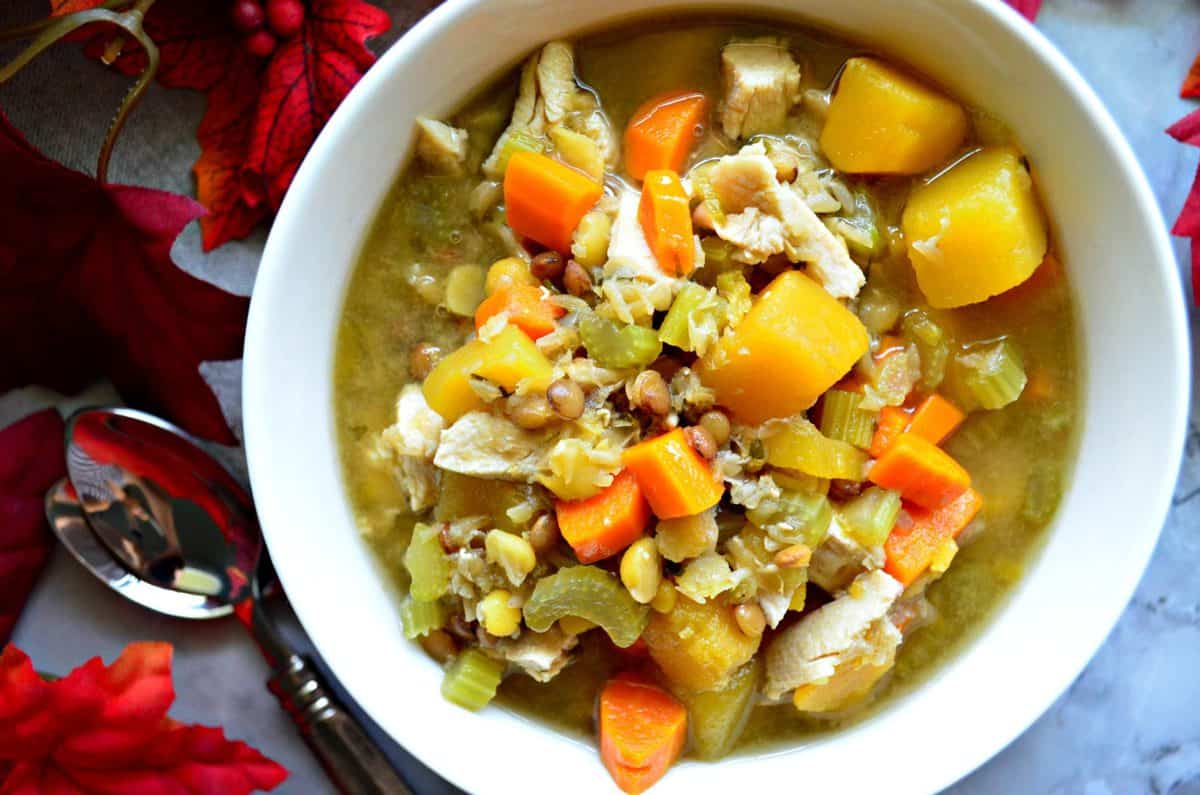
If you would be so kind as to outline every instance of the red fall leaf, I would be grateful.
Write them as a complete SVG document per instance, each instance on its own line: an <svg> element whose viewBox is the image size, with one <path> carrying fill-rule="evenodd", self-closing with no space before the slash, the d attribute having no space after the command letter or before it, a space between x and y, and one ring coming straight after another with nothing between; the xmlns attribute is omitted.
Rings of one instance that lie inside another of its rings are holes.
<svg viewBox="0 0 1200 795"><path fill-rule="evenodd" d="M0 767L0 795L40 795L44 793L78 793L82 795L143 795L220 793L234 795L272 789L287 777L287 771L244 743L227 740L220 729L182 725L166 716L175 695L171 678L172 646L162 643L133 643L109 667L95 657L60 680L42 681L26 654L10 644L0 655Z"/></svg>
<svg viewBox="0 0 1200 795"><path fill-rule="evenodd" d="M1200 98L1200 56L1199 54L1192 64L1182 84L1180 94L1181 98Z"/></svg>
<svg viewBox="0 0 1200 795"><path fill-rule="evenodd" d="M1024 16L1030 21L1034 21L1042 6L1043 0L1005 0L1008 4Z"/></svg>
<svg viewBox="0 0 1200 795"><path fill-rule="evenodd" d="M65 472L62 443L63 423L56 410L48 409L34 414L0 431L0 645L8 641L22 609L48 558L52 540L46 525L43 503L45 493Z"/></svg>
<svg viewBox="0 0 1200 795"><path fill-rule="evenodd" d="M1191 244L1191 278L1194 303L1200 307L1200 166L1182 209L1172 229L1172 235L1190 238ZM1183 118L1167 129L1167 133L1180 142L1191 146L1200 147L1200 110L1196 110Z"/></svg>
<svg viewBox="0 0 1200 795"><path fill-rule="evenodd" d="M308 0L303 29L294 37L280 43L267 60L248 55L231 23L228 3L191 0L158 0L146 15L145 30L160 48L159 81L169 87L205 91L208 105L198 131L201 155L194 166L198 199L209 211L200 221L205 251L247 235L261 219L277 210L301 160L336 107L375 59L364 43L390 27L388 14L363 0ZM98 6L102 0L50 0L53 14L62 14ZM140 49L130 48L113 65L127 73L139 72L145 61ZM92 34L85 50L98 58L113 34L104 31Z"/></svg>
<svg viewBox="0 0 1200 795"><path fill-rule="evenodd" d="M197 370L202 361L240 359L248 299L226 292L177 268L170 258L170 248L184 225L202 214L203 208L190 198L131 186L106 185L43 157L0 113L0 256L0 378L0 391L37 383L70 394L104 375L110 378L126 402L169 417L192 432L225 443L234 442L216 399Z"/></svg>

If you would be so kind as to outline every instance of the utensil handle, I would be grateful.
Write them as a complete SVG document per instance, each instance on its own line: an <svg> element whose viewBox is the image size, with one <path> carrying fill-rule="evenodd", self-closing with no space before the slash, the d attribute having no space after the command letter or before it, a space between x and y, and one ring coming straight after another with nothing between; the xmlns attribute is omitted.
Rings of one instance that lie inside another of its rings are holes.
<svg viewBox="0 0 1200 795"><path fill-rule="evenodd" d="M309 747L313 751L340 792L346 795L412 795L411 791L355 719L332 698L312 664L300 655L290 654L268 681L269 688L292 718Z"/></svg>

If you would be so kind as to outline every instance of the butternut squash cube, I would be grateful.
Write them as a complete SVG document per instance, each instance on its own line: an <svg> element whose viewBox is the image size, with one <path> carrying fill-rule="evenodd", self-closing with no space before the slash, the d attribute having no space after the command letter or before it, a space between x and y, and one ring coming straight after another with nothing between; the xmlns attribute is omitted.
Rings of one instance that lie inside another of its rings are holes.
<svg viewBox="0 0 1200 795"><path fill-rule="evenodd" d="M859 56L847 61L830 104L827 119L820 138L821 147L836 169L849 173L902 174L922 173L945 161L963 142L968 126L967 116L959 104L910 76L879 60Z"/></svg>
<svg viewBox="0 0 1200 795"><path fill-rule="evenodd" d="M980 302L1016 286L1030 277L1046 256L1047 232L1031 179L1015 148L997 147L979 151L930 182L913 190L902 217L902 227L918 283L931 307L950 308Z"/></svg>
<svg viewBox="0 0 1200 795"><path fill-rule="evenodd" d="M761 293L744 319L714 346L698 364L703 383L716 391L717 402L731 411L737 420L754 425L771 418L792 416L811 407L819 396L841 379L868 349L868 334L859 319L809 277L799 271L789 271L780 275Z"/></svg>
<svg viewBox="0 0 1200 795"><path fill-rule="evenodd" d="M739 668L754 656L761 640L760 636L749 637L739 629L733 616L733 607L711 600L701 604L681 595L674 609L667 613L654 613L643 635L651 656L672 684L694 691L706 691L724 687Z"/></svg>
<svg viewBox="0 0 1200 795"><path fill-rule="evenodd" d="M427 376L422 386L422 391L427 403L450 424L468 412L486 409L486 404L470 386L470 378L483 362L483 343L476 340L467 343L441 360Z"/></svg>
<svg viewBox="0 0 1200 795"><path fill-rule="evenodd" d="M552 380L552 367L549 361L539 350L531 339L518 326L506 325L501 331L483 345L481 361L473 373L489 380L510 392L515 390L520 382L528 379L530 389L545 390Z"/></svg>

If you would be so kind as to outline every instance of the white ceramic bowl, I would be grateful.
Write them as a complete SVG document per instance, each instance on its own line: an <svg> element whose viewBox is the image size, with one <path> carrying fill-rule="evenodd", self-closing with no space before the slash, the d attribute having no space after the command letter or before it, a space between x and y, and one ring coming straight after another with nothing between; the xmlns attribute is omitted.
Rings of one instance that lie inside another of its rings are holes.
<svg viewBox="0 0 1200 795"><path fill-rule="evenodd" d="M493 707L473 715L444 702L439 693L441 670L401 636L395 604L356 533L339 472L332 399L333 353L343 294L368 226L407 155L414 116L447 112L467 94L544 42L647 11L739 7L749 12L799 18L893 53L1010 123L1030 156L1078 298L1083 380L1082 435L1077 470L1045 549L983 634L921 687L864 724L805 746L711 764L683 762L656 787L658 794L745 791L802 777L805 789L836 787L841 791L929 792L946 786L996 753L1041 714L1078 674L1109 632L1134 590L1157 539L1175 482L1185 426L1189 368L1181 291L1161 216L1136 160L1109 115L1072 66L1031 26L997 0L692 0L607 0L602 4L562 0L449 0L392 47L340 107L304 162L274 224L255 286L245 350L244 409L246 444L255 496L272 558L301 621L345 687L389 734L442 775L471 793L608 793L614 790L593 748Z"/></svg>

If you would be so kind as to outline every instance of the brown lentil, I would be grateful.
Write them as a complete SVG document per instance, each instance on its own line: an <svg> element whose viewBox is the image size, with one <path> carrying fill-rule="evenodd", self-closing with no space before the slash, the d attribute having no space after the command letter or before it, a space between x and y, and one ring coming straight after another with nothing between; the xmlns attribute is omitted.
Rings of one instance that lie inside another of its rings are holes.
<svg viewBox="0 0 1200 795"><path fill-rule="evenodd" d="M718 409L705 412L699 419L699 425L710 434L714 442L718 447L722 446L729 440L731 433L731 424L726 414Z"/></svg>
<svg viewBox="0 0 1200 795"><path fill-rule="evenodd" d="M830 481L829 492L829 497L835 500L840 501L848 500L859 495L862 491L863 485L861 482L842 479L834 479Z"/></svg>
<svg viewBox="0 0 1200 795"><path fill-rule="evenodd" d="M409 372L414 379L423 381L435 367L442 354L441 348L429 343L421 342L411 348L409 360Z"/></svg>
<svg viewBox="0 0 1200 795"><path fill-rule="evenodd" d="M631 390L631 401L634 407L652 415L661 416L666 415L670 410L670 394L666 383L661 374L653 370L647 370L640 373L633 382Z"/></svg>
<svg viewBox="0 0 1200 795"><path fill-rule="evenodd" d="M761 608L756 604L738 604L734 610L734 618L740 630L749 637L758 637L762 635L766 626L766 618Z"/></svg>
<svg viewBox="0 0 1200 795"><path fill-rule="evenodd" d="M542 513L533 523L527 533L527 540L539 556L545 555L556 549L561 537L556 518L553 513Z"/></svg>
<svg viewBox="0 0 1200 795"><path fill-rule="evenodd" d="M532 259L530 266L531 274L539 281L556 281L564 274L565 264L562 257L557 251L545 251L535 255Z"/></svg>
<svg viewBox="0 0 1200 795"><path fill-rule="evenodd" d="M567 378L561 378L551 383L547 389L546 394L547 401L556 414L566 420L576 420L582 415L585 405L585 398L582 388L572 380Z"/></svg>
<svg viewBox="0 0 1200 795"><path fill-rule="evenodd" d="M716 456L717 450L717 445L711 434L700 425L685 428L684 433L689 445L703 458L710 460Z"/></svg>
<svg viewBox="0 0 1200 795"><path fill-rule="evenodd" d="M572 258L567 262L562 276L564 289L570 294L577 297L583 296L592 290L592 280L586 269Z"/></svg>
<svg viewBox="0 0 1200 795"><path fill-rule="evenodd" d="M439 629L431 632L425 636L420 638L419 642L425 652L438 662L445 662L457 655L458 651L458 645L454 638L446 631Z"/></svg>
<svg viewBox="0 0 1200 795"><path fill-rule="evenodd" d="M522 395L515 394L508 397L505 401L505 412L512 421L521 428L532 430L543 428L553 419L554 413L547 399L541 395L528 394Z"/></svg>

